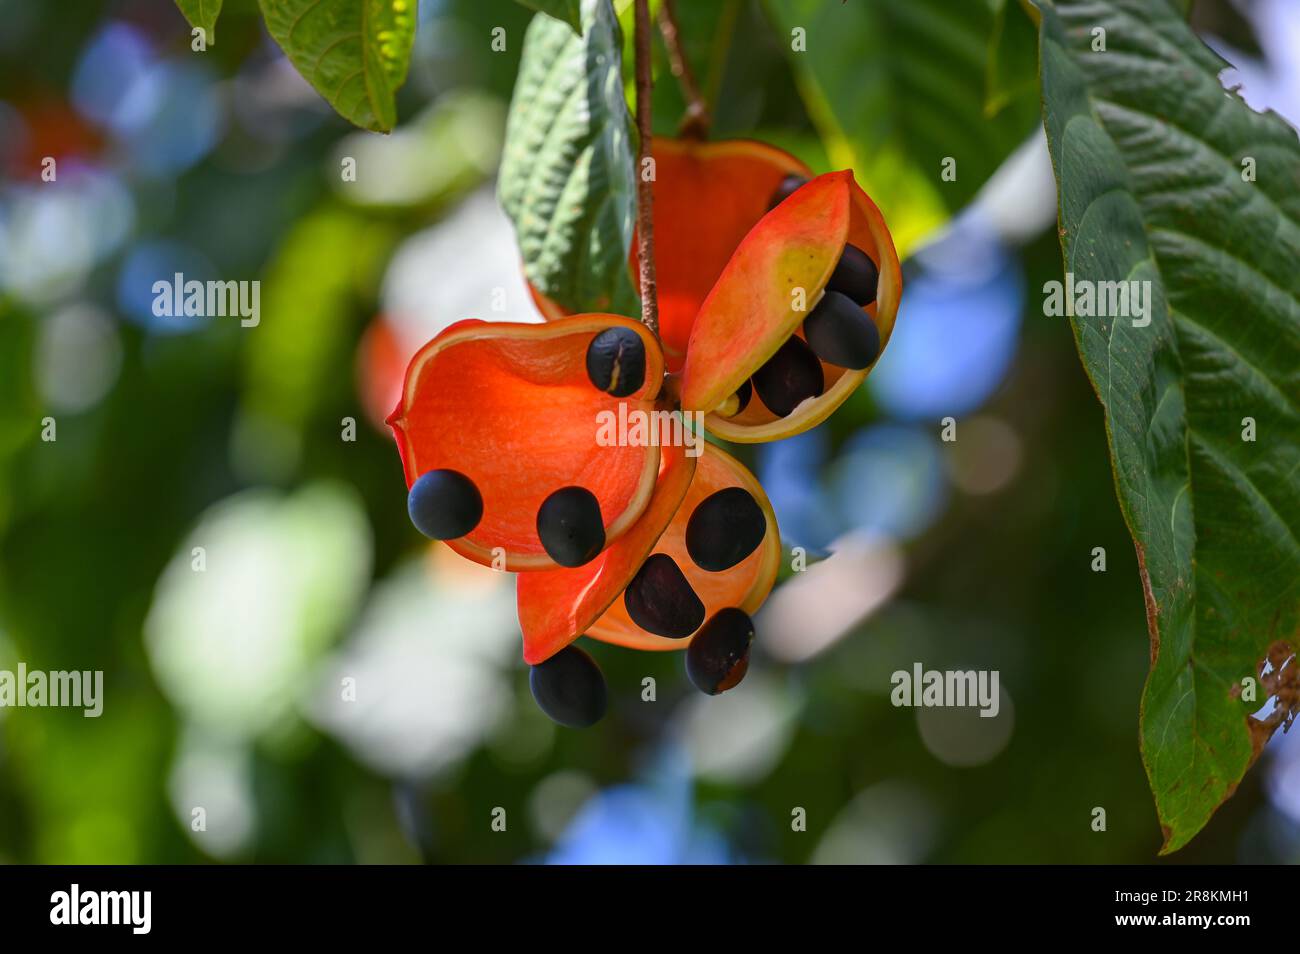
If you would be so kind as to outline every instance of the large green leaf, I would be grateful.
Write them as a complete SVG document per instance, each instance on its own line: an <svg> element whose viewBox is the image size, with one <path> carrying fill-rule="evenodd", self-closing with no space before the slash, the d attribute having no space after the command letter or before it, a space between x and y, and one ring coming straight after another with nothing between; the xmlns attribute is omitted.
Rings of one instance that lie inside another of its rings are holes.
<svg viewBox="0 0 1300 954"><path fill-rule="evenodd" d="M1001 73L999 90L1005 95L995 116L988 117L985 109L988 53L994 36L996 0L857 0L848 4L809 0L767 0L767 5L800 82L810 113L826 138L833 163L852 167L860 182L880 206L902 253L970 200L1001 162L1032 132L1038 113L1032 61L1004 57L1003 66L1020 65L1021 77ZM940 178L945 158L956 160L955 182ZM806 51L793 50L796 29L803 29Z"/></svg>
<svg viewBox="0 0 1300 954"><path fill-rule="evenodd" d="M613 311L630 315L636 311L627 262L636 209L632 129L621 80L621 34L609 0L583 0L583 35L576 35L566 24L546 16L535 16L526 33L519 73L509 113L499 184L499 199L514 224L527 278L533 286L571 311Z"/></svg>
<svg viewBox="0 0 1300 954"><path fill-rule="evenodd" d="M1083 362L1103 404L1120 505L1136 543L1150 626L1152 665L1141 708L1142 752L1169 852L1186 844L1232 792L1282 715L1259 721L1247 717L1265 701L1239 698L1270 648L1283 641L1300 646L1300 268L1300 147L1295 132L1273 114L1257 114L1221 87L1216 75L1227 65L1197 39L1177 9L1165 0L1043 0L1041 59L1045 124L1060 189L1060 223L1066 270L1076 281L1137 280L1152 283L1150 320L1075 317L1072 323ZM1105 51L1093 51L1097 29L1104 30ZM1245 440L1247 417L1254 421L1256 440Z"/></svg>
<svg viewBox="0 0 1300 954"><path fill-rule="evenodd" d="M258 0L268 29L300 74L344 117L358 126L375 131L390 131L396 123L395 94L406 78L416 26L416 0Z"/></svg>
<svg viewBox="0 0 1300 954"><path fill-rule="evenodd" d="M185 17L192 27L203 29L208 43L214 42L215 36L215 25L222 8L223 0L176 0L177 6Z"/></svg>
<svg viewBox="0 0 1300 954"><path fill-rule="evenodd" d="M580 35L583 31L580 0L517 0L523 5L536 11L541 12L568 24Z"/></svg>

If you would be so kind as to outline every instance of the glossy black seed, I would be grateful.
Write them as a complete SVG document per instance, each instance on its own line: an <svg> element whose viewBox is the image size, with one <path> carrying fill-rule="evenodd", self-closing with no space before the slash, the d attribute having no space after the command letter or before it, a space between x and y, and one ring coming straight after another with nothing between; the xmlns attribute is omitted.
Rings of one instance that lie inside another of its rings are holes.
<svg viewBox="0 0 1300 954"><path fill-rule="evenodd" d="M827 289L842 293L861 306L867 305L876 300L879 275L877 266L865 252L853 245L846 245L841 257L827 284Z"/></svg>
<svg viewBox="0 0 1300 954"><path fill-rule="evenodd" d="M625 397L634 393L644 384L646 372L646 353L643 340L635 331L624 327L613 327L599 333L591 340L586 355L586 368L589 378L595 387L616 397Z"/></svg>
<svg viewBox="0 0 1300 954"><path fill-rule="evenodd" d="M547 497L538 510L537 531L543 547L552 560L564 567L583 566L601 552L605 543L604 524L598 500L588 489L572 485L556 491Z"/></svg>
<svg viewBox="0 0 1300 954"><path fill-rule="evenodd" d="M817 356L830 364L855 370L865 369L878 357L880 349L880 335L870 316L850 298L838 292L828 290L806 319L803 327L807 342Z"/></svg>
<svg viewBox="0 0 1300 954"><path fill-rule="evenodd" d="M751 645L754 638L753 623L747 614L736 608L726 608L719 611L704 625L692 640L686 652L686 669L689 679L700 691L714 696L733 687L742 680L747 670Z"/></svg>
<svg viewBox="0 0 1300 954"><path fill-rule="evenodd" d="M607 706L607 691L605 679L598 665L585 651L570 645L538 665L531 667L529 682L532 694L539 707L553 721L570 728L586 728L596 723L604 716Z"/></svg>
<svg viewBox="0 0 1300 954"><path fill-rule="evenodd" d="M820 395L824 388L824 378L821 365L814 353L802 339L792 335L781 347L752 377L753 386L764 405L779 417L786 417L802 400Z"/></svg>
<svg viewBox="0 0 1300 954"><path fill-rule="evenodd" d="M704 620L705 607L676 563L669 555L660 553L650 556L643 564L624 592L625 607L632 621L642 628L657 635L674 638L686 638L696 631Z"/></svg>
<svg viewBox="0 0 1300 954"><path fill-rule="evenodd" d="M462 473L448 469L430 470L420 476L411 487L408 496L408 511L411 521L420 532L433 539L444 540L458 538L470 532L478 525L483 513L483 500L474 483Z"/></svg>
<svg viewBox="0 0 1300 954"><path fill-rule="evenodd" d="M693 561L704 570L717 573L731 568L750 555L762 541L766 533L767 522L763 511L750 493L742 487L731 487L715 492L700 503L689 518L685 535L687 549Z"/></svg>
<svg viewBox="0 0 1300 954"><path fill-rule="evenodd" d="M801 176L791 174L784 177L770 198L768 207L769 211L774 208L805 184L808 180Z"/></svg>
<svg viewBox="0 0 1300 954"><path fill-rule="evenodd" d="M738 400L738 407L734 414L739 414L747 407L752 396L753 388L750 380L746 379L737 390L735 394Z"/></svg>

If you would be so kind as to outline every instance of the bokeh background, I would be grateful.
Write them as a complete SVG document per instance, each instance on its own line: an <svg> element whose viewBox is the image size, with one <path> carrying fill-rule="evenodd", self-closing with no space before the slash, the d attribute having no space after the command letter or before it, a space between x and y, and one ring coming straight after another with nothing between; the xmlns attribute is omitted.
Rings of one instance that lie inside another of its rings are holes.
<svg viewBox="0 0 1300 954"><path fill-rule="evenodd" d="M59 3L0 1L0 668L104 670L103 717L56 709L0 709L0 860L11 862L1152 862L1161 839L1138 753L1137 708L1149 653L1137 566L1114 496L1102 421L1064 320L1042 317L1041 286L1061 273L1051 173L1033 117L989 184L911 245L896 338L868 384L822 428L782 443L738 450L772 495L786 544L829 557L779 585L763 612L751 673L737 690L710 700L690 689L678 654L646 654L590 643L612 687L610 715L584 733L554 727L529 699L511 580L429 547L407 522L401 464L383 423L408 354L450 322L468 316L536 320L492 186L528 11L507 0L425 0L398 132L386 138L353 130L329 111L267 38L251 0L227 0L215 47L196 55L182 17L164 0ZM842 151L810 120L769 13L757 0L678 0L715 114L714 135L774 140L821 169ZM1300 861L1300 738L1279 736L1207 830L1169 863ZM1285 0L1240 4L1198 3L1199 24L1236 63L1250 102L1300 119L1300 7ZM1001 715L891 707L889 674L914 665L1001 671ZM188 278L262 281L261 323L153 317L151 283L179 271ZM656 128L672 133L682 100L665 72L656 91ZM364 172L355 184L339 181L346 155ZM58 158L57 182L39 180L43 156ZM656 677L658 701L640 701L643 677ZM494 26L507 28L507 51L489 49ZM505 288L506 313L490 312L492 290ZM939 439L947 416L957 419L957 441ZM1107 831L1092 831L1093 808L1106 809ZM44 417L56 419L57 440L40 439ZM1095 547L1106 549L1107 571L1092 572ZM794 809L806 810L806 831L791 830Z"/></svg>

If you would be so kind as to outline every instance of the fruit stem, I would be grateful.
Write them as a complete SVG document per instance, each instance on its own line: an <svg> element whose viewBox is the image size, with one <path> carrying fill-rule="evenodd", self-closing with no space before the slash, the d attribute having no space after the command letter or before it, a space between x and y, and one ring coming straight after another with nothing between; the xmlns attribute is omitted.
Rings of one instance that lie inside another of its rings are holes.
<svg viewBox="0 0 1300 954"><path fill-rule="evenodd" d="M679 127L679 136L702 141L707 138L710 124L710 117L706 101L682 46L681 37L676 15L674 0L662 0L659 15L659 26L668 54L671 71L677 79L687 102L686 110Z"/></svg>
<svg viewBox="0 0 1300 954"><path fill-rule="evenodd" d="M642 322L658 337L659 331L653 228L653 162L651 154L652 129L651 116L652 83L650 49L650 33L648 0L635 0L634 39L635 43L636 115L639 136L637 169L638 205L637 231L638 237L638 259L642 316Z"/></svg>

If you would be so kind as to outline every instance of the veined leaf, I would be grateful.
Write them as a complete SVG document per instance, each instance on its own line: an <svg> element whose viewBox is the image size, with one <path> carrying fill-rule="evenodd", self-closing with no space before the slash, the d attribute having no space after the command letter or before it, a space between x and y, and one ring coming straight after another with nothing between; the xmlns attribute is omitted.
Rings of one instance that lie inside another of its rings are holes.
<svg viewBox="0 0 1300 954"><path fill-rule="evenodd" d="M523 5L534 10L548 15L570 25L577 34L581 35L583 30L580 0L517 0Z"/></svg>
<svg viewBox="0 0 1300 954"><path fill-rule="evenodd" d="M1300 141L1276 115L1255 113L1217 81L1226 64L1198 40L1174 5L1164 0L1042 0L1041 61L1045 126L1059 185L1061 231L1066 273L1075 282L1149 282L1149 325L1142 318L1077 316L1071 321L1083 363L1102 401L1120 505L1136 543L1150 629L1152 665L1141 706L1141 748L1169 853L1186 844L1232 792L1284 713L1259 721L1252 719L1268 692L1246 693L1271 648L1275 667L1300 643L1300 269Z"/></svg>
<svg viewBox="0 0 1300 954"><path fill-rule="evenodd" d="M995 117L986 116L987 61L995 24L994 0L857 0L847 4L810 0L766 0L812 116L827 141L833 164L853 168L859 181L881 207L901 255L970 200L999 165L1032 132L1038 114L1037 89L1009 75L1001 77L1007 96ZM942 178L947 158L955 161L955 179ZM1033 62L1023 61L1021 79L1032 79Z"/></svg>
<svg viewBox="0 0 1300 954"><path fill-rule="evenodd" d="M358 126L375 131L390 131L396 122L395 94L406 78L416 27L416 0L258 0L269 32L302 76L345 118Z"/></svg>
<svg viewBox="0 0 1300 954"><path fill-rule="evenodd" d="M192 27L204 30L206 43L211 43L215 42L215 25L222 8L223 0L176 0L177 7Z"/></svg>
<svg viewBox="0 0 1300 954"><path fill-rule="evenodd" d="M634 315L635 301L627 265L636 207L632 129L621 80L621 35L609 0L582 0L584 32L579 37L565 24L546 16L534 17L526 34L519 73L510 108L498 189L501 203L514 224L526 274L534 287L573 312L606 311Z"/></svg>

